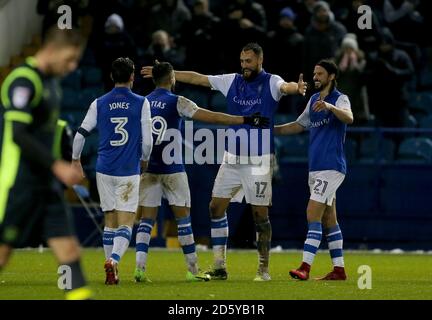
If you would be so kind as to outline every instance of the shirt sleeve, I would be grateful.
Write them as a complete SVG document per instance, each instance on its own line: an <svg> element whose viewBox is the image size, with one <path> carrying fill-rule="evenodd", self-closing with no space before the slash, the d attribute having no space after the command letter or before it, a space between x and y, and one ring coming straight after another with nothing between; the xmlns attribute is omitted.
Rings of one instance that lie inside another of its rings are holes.
<svg viewBox="0 0 432 320"><path fill-rule="evenodd" d="M305 128L309 128L311 123L310 120L310 106L311 100L309 100L304 111L303 112L297 119L296 122Z"/></svg>
<svg viewBox="0 0 432 320"><path fill-rule="evenodd" d="M194 117L193 116L199 108L194 102L182 96L178 96L177 105L177 110L179 115L183 117L190 118Z"/></svg>
<svg viewBox="0 0 432 320"><path fill-rule="evenodd" d="M213 90L217 90L219 91L226 97L228 93L230 87L235 78L236 73L232 73L230 74L219 75L213 76L208 76L208 79Z"/></svg>
<svg viewBox="0 0 432 320"><path fill-rule="evenodd" d="M23 156L28 161L49 169L55 160L50 150L40 142L32 136L28 129L33 121L33 117L32 113L38 103L41 96L35 98L36 94L36 90L32 81L24 77L20 77L11 82L8 88L1 87L8 93L2 99L2 103L5 108L4 119L12 122L12 133L13 141L20 147Z"/></svg>
<svg viewBox="0 0 432 320"><path fill-rule="evenodd" d="M152 129L152 124L150 106L149 101L144 97L144 102L142 107L141 120L142 143L142 161L148 161L150 157L152 149L153 144Z"/></svg>
<svg viewBox="0 0 432 320"><path fill-rule="evenodd" d="M272 96L273 97L275 101L279 101L285 94L284 95L281 91L281 87L284 82L285 82L280 76L276 75L272 75L270 78L270 88Z"/></svg>
<svg viewBox="0 0 432 320"><path fill-rule="evenodd" d="M346 110L351 110L351 105L349 99L347 95L340 95L335 104L336 108Z"/></svg>
<svg viewBox="0 0 432 320"><path fill-rule="evenodd" d="M82 152L85 144L85 138L90 135L90 132L96 127L97 123L97 100L92 102L86 115L74 138L72 148L72 159L76 160L80 158Z"/></svg>
<svg viewBox="0 0 432 320"><path fill-rule="evenodd" d="M97 123L97 100L94 100L90 106L88 111L80 127L80 128L84 129L87 133L89 133L96 127Z"/></svg>

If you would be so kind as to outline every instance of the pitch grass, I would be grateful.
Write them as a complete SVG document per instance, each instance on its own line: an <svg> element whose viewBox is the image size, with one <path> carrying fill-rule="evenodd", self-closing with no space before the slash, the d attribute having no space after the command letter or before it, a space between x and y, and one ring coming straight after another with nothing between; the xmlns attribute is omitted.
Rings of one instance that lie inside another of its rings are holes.
<svg viewBox="0 0 432 320"><path fill-rule="evenodd" d="M253 282L257 263L257 257L255 251L228 251L229 280L225 281L212 281L205 283L189 283L185 281L186 270L183 256L180 251L153 250L149 255L148 275L153 282L149 284L137 283L132 281L135 262L134 250L129 250L122 259L120 267L120 286L105 286L104 281L104 273L103 269L104 255L102 249L85 249L83 253L83 264L90 286L94 290L96 299L190 300L226 300L249 299L253 300L318 299L346 299L350 300L385 299L432 299L432 255L404 255L353 253L347 253L345 259L347 268L348 280L343 282L301 281L291 280L288 274L289 269L297 267L301 259L301 252L279 253L271 253L271 270L272 282ZM63 299L64 295L57 287L57 266L51 252L47 250L40 254L37 250L18 250L14 254L9 265L0 275L0 299ZM330 269L330 260L326 251L318 253L311 275L312 278L326 274ZM357 285L360 276L357 272L359 265L369 265L372 270L372 289L360 290ZM200 265L204 269L212 263L212 252L199 252Z"/></svg>

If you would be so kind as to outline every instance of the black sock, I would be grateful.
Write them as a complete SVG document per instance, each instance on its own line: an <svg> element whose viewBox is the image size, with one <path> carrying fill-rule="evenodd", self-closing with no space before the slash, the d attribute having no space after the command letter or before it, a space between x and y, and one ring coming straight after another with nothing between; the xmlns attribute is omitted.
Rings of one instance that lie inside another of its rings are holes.
<svg viewBox="0 0 432 320"><path fill-rule="evenodd" d="M86 285L86 281L83 274L82 269L80 265L80 261L79 259L71 263L67 264L65 264L69 267L70 267L72 279L71 290L72 290L83 287Z"/></svg>

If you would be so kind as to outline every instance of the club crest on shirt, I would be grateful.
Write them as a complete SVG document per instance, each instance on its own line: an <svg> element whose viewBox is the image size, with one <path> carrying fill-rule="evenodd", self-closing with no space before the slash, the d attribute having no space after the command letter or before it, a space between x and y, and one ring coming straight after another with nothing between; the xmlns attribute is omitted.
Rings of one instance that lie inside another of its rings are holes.
<svg viewBox="0 0 432 320"><path fill-rule="evenodd" d="M26 87L17 87L13 89L12 98L12 102L15 107L19 109L21 109L28 105L30 99L31 93L30 89Z"/></svg>

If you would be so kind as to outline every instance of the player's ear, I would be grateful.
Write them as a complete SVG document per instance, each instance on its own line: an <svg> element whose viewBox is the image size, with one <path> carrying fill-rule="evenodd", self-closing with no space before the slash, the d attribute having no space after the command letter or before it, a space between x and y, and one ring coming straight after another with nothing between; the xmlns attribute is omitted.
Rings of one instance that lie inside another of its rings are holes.
<svg viewBox="0 0 432 320"><path fill-rule="evenodd" d="M113 82L114 80L111 72L110 74L110 78Z"/></svg>
<svg viewBox="0 0 432 320"><path fill-rule="evenodd" d="M259 55L258 58L258 63L262 65L264 60L264 59L263 55Z"/></svg>

